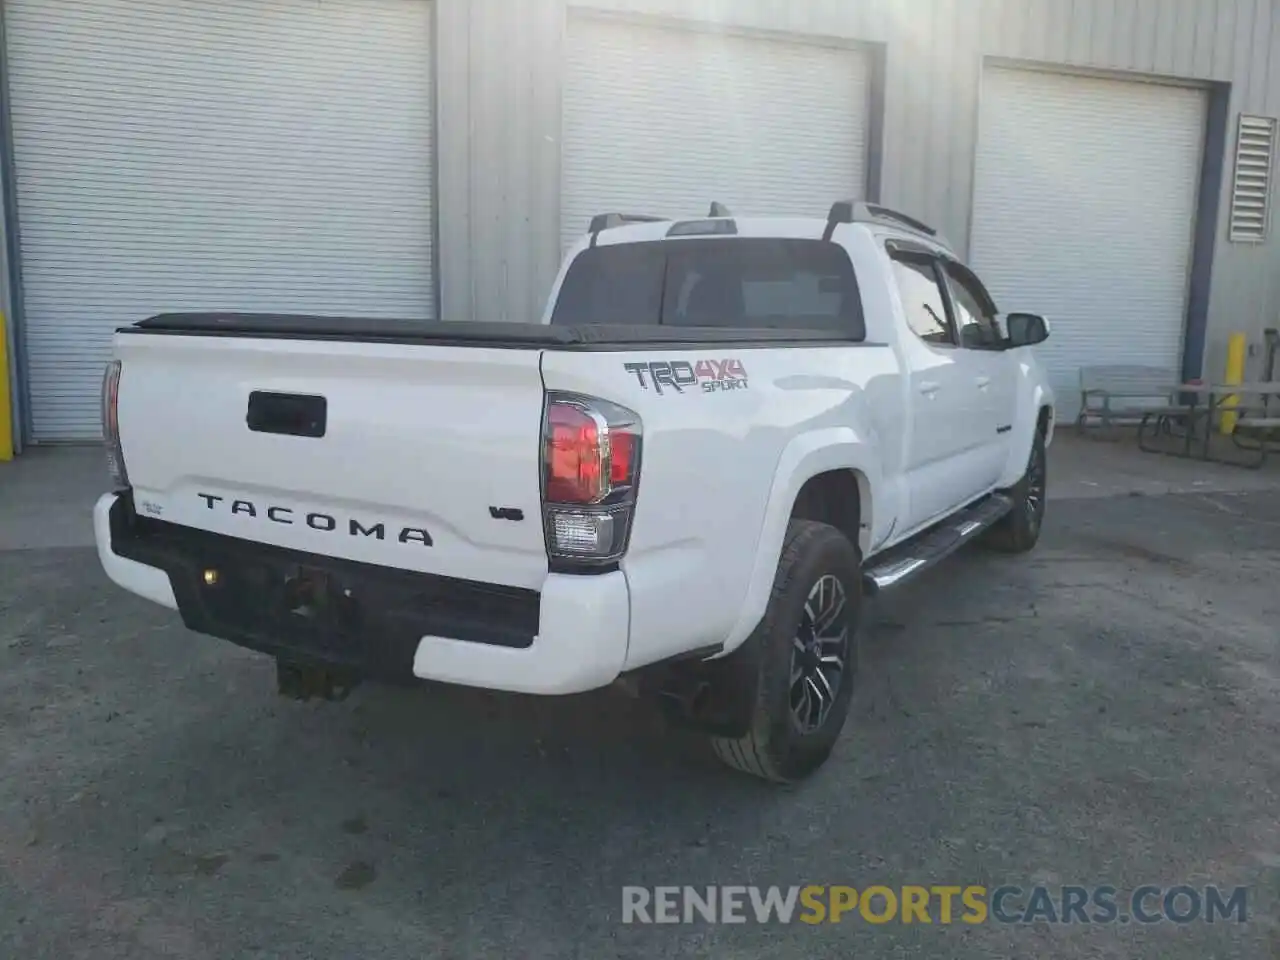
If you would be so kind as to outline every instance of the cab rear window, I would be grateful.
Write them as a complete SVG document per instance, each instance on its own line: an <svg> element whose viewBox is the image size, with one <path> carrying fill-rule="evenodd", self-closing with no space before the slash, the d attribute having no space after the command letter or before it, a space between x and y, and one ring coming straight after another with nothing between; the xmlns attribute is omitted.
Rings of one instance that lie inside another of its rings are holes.
<svg viewBox="0 0 1280 960"><path fill-rule="evenodd" d="M855 274L846 252L839 245L818 240L773 238L713 238L613 244L588 248L577 255L566 274L552 316L552 324L570 326L599 324L820 330L860 342L866 334Z"/></svg>

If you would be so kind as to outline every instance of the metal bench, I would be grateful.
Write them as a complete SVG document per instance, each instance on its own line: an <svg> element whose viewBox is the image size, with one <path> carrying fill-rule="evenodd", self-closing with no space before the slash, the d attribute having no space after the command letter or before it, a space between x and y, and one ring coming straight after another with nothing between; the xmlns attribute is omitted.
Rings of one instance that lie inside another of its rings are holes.
<svg viewBox="0 0 1280 960"><path fill-rule="evenodd" d="M1262 466L1273 449L1280 449L1280 417L1273 411L1267 411L1265 407L1254 411L1240 411L1231 434L1232 442L1236 447L1253 455L1250 461L1245 465L1257 468Z"/></svg>
<svg viewBox="0 0 1280 960"><path fill-rule="evenodd" d="M1136 422L1154 414L1173 413L1179 408L1171 404L1180 378L1176 372L1162 367L1134 365L1097 365L1082 367L1079 372L1080 408L1076 422L1083 431L1092 419L1108 427L1118 422Z"/></svg>

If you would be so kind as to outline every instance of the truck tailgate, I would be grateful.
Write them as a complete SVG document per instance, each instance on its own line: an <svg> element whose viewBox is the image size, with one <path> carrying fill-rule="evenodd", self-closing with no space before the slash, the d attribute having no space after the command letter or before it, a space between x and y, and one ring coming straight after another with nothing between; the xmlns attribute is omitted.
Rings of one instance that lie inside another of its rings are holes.
<svg viewBox="0 0 1280 960"><path fill-rule="evenodd" d="M312 553L452 577L538 590L548 573L540 506L539 450L543 400L539 349L130 333L116 336L116 357L122 361L118 403L121 444L138 514L193 528ZM307 423L321 410L324 425Z"/></svg>

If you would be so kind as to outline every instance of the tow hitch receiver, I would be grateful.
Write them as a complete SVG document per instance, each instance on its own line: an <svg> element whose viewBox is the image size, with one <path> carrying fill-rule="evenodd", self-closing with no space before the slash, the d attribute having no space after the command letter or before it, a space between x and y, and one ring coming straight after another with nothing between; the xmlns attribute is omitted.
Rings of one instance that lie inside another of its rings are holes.
<svg viewBox="0 0 1280 960"><path fill-rule="evenodd" d="M297 664L276 659L278 692L283 696L302 701L318 698L329 701L344 701L361 680L356 672L332 667Z"/></svg>

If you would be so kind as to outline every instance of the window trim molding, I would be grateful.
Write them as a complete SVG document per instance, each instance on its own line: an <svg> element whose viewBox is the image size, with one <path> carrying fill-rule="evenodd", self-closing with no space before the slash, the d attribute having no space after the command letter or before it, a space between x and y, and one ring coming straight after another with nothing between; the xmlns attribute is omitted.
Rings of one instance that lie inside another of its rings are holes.
<svg viewBox="0 0 1280 960"><path fill-rule="evenodd" d="M977 305L981 311L980 316L993 325L994 330L998 335L1000 331L994 320L999 314L994 302L975 273L957 260L949 258L942 262L942 272L946 280L948 296L954 313L956 297L951 285L958 285L977 301ZM984 345L965 344L961 326L953 315L958 343L961 349L986 352L1001 352L1007 348L1001 342ZM964 285L971 280L976 284L981 296L977 296ZM987 308L992 308L991 312L986 312Z"/></svg>

